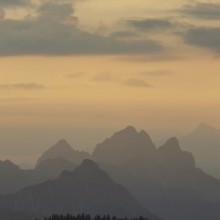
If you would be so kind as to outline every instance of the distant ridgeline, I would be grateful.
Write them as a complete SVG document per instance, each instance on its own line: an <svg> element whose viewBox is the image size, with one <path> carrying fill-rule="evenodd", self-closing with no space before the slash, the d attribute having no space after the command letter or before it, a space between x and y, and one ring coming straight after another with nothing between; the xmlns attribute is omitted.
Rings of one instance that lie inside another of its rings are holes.
<svg viewBox="0 0 220 220"><path fill-rule="evenodd" d="M137 218L118 218L115 216L106 215L100 216L102 215L97 215L94 217L89 216L91 215L84 215L86 214L79 215L73 216L75 215L66 214L68 215L54 215L50 217L46 218L43 219L46 220L150 220L147 218L145 218L141 216Z"/></svg>

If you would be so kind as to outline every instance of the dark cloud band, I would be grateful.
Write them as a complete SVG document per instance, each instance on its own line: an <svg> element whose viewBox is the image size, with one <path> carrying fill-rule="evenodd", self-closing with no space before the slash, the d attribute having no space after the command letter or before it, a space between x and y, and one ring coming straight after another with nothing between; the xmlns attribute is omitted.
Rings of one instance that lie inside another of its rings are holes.
<svg viewBox="0 0 220 220"><path fill-rule="evenodd" d="M12 7L23 6L28 5L30 4L30 0L0 0L0 6L5 7Z"/></svg>
<svg viewBox="0 0 220 220"><path fill-rule="evenodd" d="M111 36L103 36L93 33L82 31L78 28L74 11L73 5L69 3L54 3L53 1L42 5L37 11L39 16L25 19L26 20L10 20L4 19L0 20L0 56L23 55L70 55L83 55L128 54L142 54L159 52L163 50L163 46L156 41L149 39L140 40L128 39L118 39L115 35ZM123 36L123 32L119 35Z"/></svg>
<svg viewBox="0 0 220 220"><path fill-rule="evenodd" d="M211 3L205 2L207 3L198 3L191 5L185 5L181 11L182 12L187 15L188 15L202 19L214 20L218 19L216 20L220 19L220 4L218 3Z"/></svg>
<svg viewBox="0 0 220 220"><path fill-rule="evenodd" d="M194 28L190 29L185 33L184 38L185 42L191 45L197 46L209 49L214 51L218 53L220 53L220 28Z"/></svg>

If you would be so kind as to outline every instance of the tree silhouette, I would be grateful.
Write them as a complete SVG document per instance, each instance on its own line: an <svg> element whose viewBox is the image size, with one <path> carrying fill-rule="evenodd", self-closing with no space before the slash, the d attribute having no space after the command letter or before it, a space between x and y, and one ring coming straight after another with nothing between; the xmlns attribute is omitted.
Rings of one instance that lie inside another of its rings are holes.
<svg viewBox="0 0 220 220"><path fill-rule="evenodd" d="M134 218L126 218L128 217L122 218L118 218L115 216L106 215L100 216L102 215L97 215L94 217L93 217L89 215L85 214L75 215L68 214L64 215L53 215L50 217L44 218L44 220L151 220L142 216Z"/></svg>

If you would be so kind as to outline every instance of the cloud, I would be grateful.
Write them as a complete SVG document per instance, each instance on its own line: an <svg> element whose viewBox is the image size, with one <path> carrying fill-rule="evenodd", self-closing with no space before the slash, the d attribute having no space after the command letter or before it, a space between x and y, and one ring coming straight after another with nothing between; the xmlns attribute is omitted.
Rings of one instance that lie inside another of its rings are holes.
<svg viewBox="0 0 220 220"><path fill-rule="evenodd" d="M154 86L139 78L127 78L129 77L122 78L118 76L115 76L109 72L102 72L104 73L99 73L94 76L91 80L92 81L98 83L110 83L114 84L118 86L127 86L135 88L151 88Z"/></svg>
<svg viewBox="0 0 220 220"><path fill-rule="evenodd" d="M220 53L220 28L211 28L206 27L208 28L192 28L190 29L183 35L185 42L191 45L205 48L209 49L215 52Z"/></svg>
<svg viewBox="0 0 220 220"><path fill-rule="evenodd" d="M171 70L158 70L154 71L144 71L139 73L140 75L147 76L159 77L164 76L170 76L174 74Z"/></svg>
<svg viewBox="0 0 220 220"><path fill-rule="evenodd" d="M148 83L143 80L142 80L135 78L131 78L129 79L128 79L122 82L122 84L130 87L134 87L138 88L136 87L145 88L151 88L154 86Z"/></svg>
<svg viewBox="0 0 220 220"><path fill-rule="evenodd" d="M65 77L75 79L75 78L79 78L85 75L87 73L83 72L75 72L77 73L73 73L71 74L65 75Z"/></svg>
<svg viewBox="0 0 220 220"><path fill-rule="evenodd" d="M74 10L74 9L71 3L66 3L62 4L58 3L55 3L51 1L49 1L42 5L38 8L39 17L45 19L52 19L60 21L69 21L67 20L71 18L74 20L75 17L73 16Z"/></svg>
<svg viewBox="0 0 220 220"><path fill-rule="evenodd" d="M23 83L19 84L0 84L0 90L41 90L45 88L45 86L41 84L33 83Z"/></svg>
<svg viewBox="0 0 220 220"><path fill-rule="evenodd" d="M30 1L28 0L0 0L0 6L5 7L11 7L24 6L30 4Z"/></svg>
<svg viewBox="0 0 220 220"><path fill-rule="evenodd" d="M166 19L160 19L149 18L145 19L141 19L137 20L133 19L132 20L128 20L127 23L135 28L140 30L143 31L150 31L163 29L169 29L174 27L174 24L168 20Z"/></svg>
<svg viewBox="0 0 220 220"><path fill-rule="evenodd" d="M115 82L115 81L111 73L109 72L101 72L103 73L99 73L95 75L92 79L92 81L101 82Z"/></svg>
<svg viewBox="0 0 220 220"><path fill-rule="evenodd" d="M191 4L185 5L181 11L182 12L187 15L188 15L202 19L216 20L220 19L220 5L219 3L203 2L198 2L195 4Z"/></svg>
<svg viewBox="0 0 220 220"><path fill-rule="evenodd" d="M37 16L25 18L24 20L14 20L4 19L0 20L0 56L25 55L100 55L123 54L129 55L132 54L152 54L160 52L164 50L164 47L156 41L150 39L138 40L132 40L134 39L127 40L117 39L111 36L102 36L95 33L91 33L80 30L77 24L77 19L74 15L74 9L72 4L51 1L40 6L37 12Z"/></svg>
<svg viewBox="0 0 220 220"><path fill-rule="evenodd" d="M139 35L135 32L131 31L119 31L111 33L111 37L115 38L124 39L134 38L138 36Z"/></svg>

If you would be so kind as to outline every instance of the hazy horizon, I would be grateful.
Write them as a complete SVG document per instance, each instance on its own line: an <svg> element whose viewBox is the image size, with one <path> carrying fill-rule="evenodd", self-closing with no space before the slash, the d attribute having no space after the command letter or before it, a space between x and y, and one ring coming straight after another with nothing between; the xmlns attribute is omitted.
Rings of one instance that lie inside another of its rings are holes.
<svg viewBox="0 0 220 220"><path fill-rule="evenodd" d="M92 216L108 214L116 217L105 216L94 220L113 220L122 217L133 217L138 220L219 220L220 194L220 85L220 0L122 0L0 0L0 220L28 220L32 219L45 220L56 214L69 219L67 213L74 215L85 213ZM90 220L89 216L82 215L72 219L79 220Z"/></svg>
<svg viewBox="0 0 220 220"><path fill-rule="evenodd" d="M129 0L114 1L104 0L69 0L65 1L55 0L18 0L10 1L0 0L0 115L2 135L0 135L0 154L2 158L11 156L14 160L23 161L28 153L31 158L58 139L65 138L78 149L92 149L97 142L101 141L106 135L129 125L148 131L154 139L163 139L169 136L176 136L183 135L192 130L201 122L206 122L220 129L219 113L220 109L219 98L220 94L219 85L220 26L219 19L220 0L208 1L169 0L165 6L162 0L154 1L139 0L135 1ZM83 139L86 133L87 139Z"/></svg>
<svg viewBox="0 0 220 220"><path fill-rule="evenodd" d="M184 130L153 130L142 128L132 125L127 124L127 126L115 128L99 128L95 129L87 128L49 128L37 127L35 128L25 127L21 129L21 127L3 127L0 136L0 141L1 151L0 160L4 160L8 159L20 165L28 163L26 164L34 165L38 157L45 151L55 144L58 140L64 139L71 145L73 149L81 151L85 151L91 153L95 149L96 145L103 141L112 135L116 132L128 126L133 126L138 130L136 131L145 130L149 134L153 141L158 147L171 137L175 137L179 138L184 136L192 132L197 126L193 127L192 129ZM10 132L11 138L7 136ZM81 133L84 136L80 136Z"/></svg>

